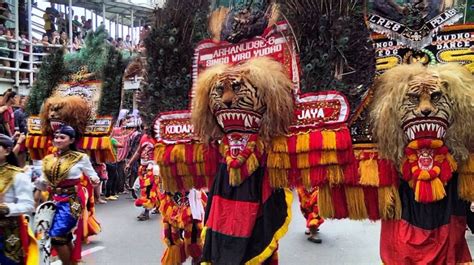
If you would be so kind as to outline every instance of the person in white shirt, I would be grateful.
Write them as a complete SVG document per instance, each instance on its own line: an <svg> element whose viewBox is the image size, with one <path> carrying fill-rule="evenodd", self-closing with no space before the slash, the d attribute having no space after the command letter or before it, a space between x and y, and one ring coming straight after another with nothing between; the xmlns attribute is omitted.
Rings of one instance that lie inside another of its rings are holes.
<svg viewBox="0 0 474 265"><path fill-rule="evenodd" d="M12 151L14 144L13 140L4 134L0 134L0 264L25 264L30 253L21 247L30 243L32 239L27 236L28 232L28 224L23 215L28 214L34 212L33 186L30 179L18 165L16 157Z"/></svg>

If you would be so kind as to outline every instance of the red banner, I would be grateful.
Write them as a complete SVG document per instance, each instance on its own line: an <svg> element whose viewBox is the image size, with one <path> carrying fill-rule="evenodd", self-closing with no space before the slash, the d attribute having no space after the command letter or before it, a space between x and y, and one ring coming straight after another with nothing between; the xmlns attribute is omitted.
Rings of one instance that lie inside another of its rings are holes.
<svg viewBox="0 0 474 265"><path fill-rule="evenodd" d="M162 142L166 144L173 144L191 142L194 138L194 131L193 126L191 123L191 112L188 110L181 111L177 111L165 112L159 114L155 121L154 125L154 129L157 141Z"/></svg>
<svg viewBox="0 0 474 265"><path fill-rule="evenodd" d="M235 44L227 42L214 42L211 40L205 40L200 43L195 50L195 56L193 66L193 86L195 85L199 74L208 68L218 64L235 64L256 57L261 57L265 56L273 58L283 64L287 70L294 85L295 94L299 93L299 76L298 59L291 36L288 34L289 26L284 22L266 29L262 36L258 36ZM194 98L194 87L193 88L190 97Z"/></svg>
<svg viewBox="0 0 474 265"><path fill-rule="evenodd" d="M322 126L342 124L346 122L349 116L349 103L344 95L336 91L324 91L326 92L308 93L298 96L296 102L294 113L294 119L290 129L291 131L309 128L317 128Z"/></svg>

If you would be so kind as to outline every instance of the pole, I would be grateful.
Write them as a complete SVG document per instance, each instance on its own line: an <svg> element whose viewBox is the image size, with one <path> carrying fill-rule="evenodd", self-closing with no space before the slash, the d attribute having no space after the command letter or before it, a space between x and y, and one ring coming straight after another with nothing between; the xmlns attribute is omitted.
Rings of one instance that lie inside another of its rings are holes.
<svg viewBox="0 0 474 265"><path fill-rule="evenodd" d="M119 32L118 28L119 28L118 24L119 20L119 14L116 14L115 25L115 38L116 40L119 36Z"/></svg>
<svg viewBox="0 0 474 265"><path fill-rule="evenodd" d="M72 17L72 0L69 0L69 13L68 17L69 23L69 43L65 45L69 45L70 52L74 51L73 50L73 44L72 46L73 40L73 34Z"/></svg>
<svg viewBox="0 0 474 265"><path fill-rule="evenodd" d="M97 11L94 13L95 17L95 29L93 30L97 30L98 24L98 18Z"/></svg>
<svg viewBox="0 0 474 265"><path fill-rule="evenodd" d="M19 78L20 78L19 68L20 64L19 59L19 46L20 42L19 37L19 1L15 1L14 10L15 8L15 36L16 44L15 49L16 55L15 66L16 70L15 75L15 84L18 88L20 82Z"/></svg>
<svg viewBox="0 0 474 265"><path fill-rule="evenodd" d="M131 13L131 31L130 29L131 33L131 42L133 48L134 42L134 11L132 8Z"/></svg>
<svg viewBox="0 0 474 265"><path fill-rule="evenodd" d="M138 21L138 39L139 39L138 43L142 40L140 39L141 37L141 18L139 18Z"/></svg>
<svg viewBox="0 0 474 265"><path fill-rule="evenodd" d="M33 71L33 51L32 32L32 5L31 0L27 0L27 5L28 25L28 33L29 51L28 49L29 55L29 68L28 66L29 71L30 71L28 75L29 77L29 85L32 86L33 84L33 76L34 78Z"/></svg>
<svg viewBox="0 0 474 265"><path fill-rule="evenodd" d="M122 39L126 39L124 37L124 18L125 17L121 16L121 35Z"/></svg>
<svg viewBox="0 0 474 265"><path fill-rule="evenodd" d="M106 13L105 0L102 5L102 7L103 11L102 9L103 21L104 26L105 28L106 18Z"/></svg>

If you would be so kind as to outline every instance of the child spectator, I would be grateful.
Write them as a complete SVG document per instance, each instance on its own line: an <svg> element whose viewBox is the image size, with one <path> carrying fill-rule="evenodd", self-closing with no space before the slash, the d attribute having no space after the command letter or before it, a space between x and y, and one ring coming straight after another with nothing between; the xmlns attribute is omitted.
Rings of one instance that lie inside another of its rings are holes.
<svg viewBox="0 0 474 265"><path fill-rule="evenodd" d="M52 37L49 41L49 43L55 45L59 45L60 43L60 34L56 31L54 31L52 35Z"/></svg>
<svg viewBox="0 0 474 265"><path fill-rule="evenodd" d="M5 35L5 31L4 27L0 26L0 57L3 57L0 59L0 63L1 61L3 67L8 67L10 66L10 62L7 58L9 57L8 44L8 40ZM0 70L0 78L5 78L6 70Z"/></svg>
<svg viewBox="0 0 474 265"><path fill-rule="evenodd" d="M44 28L48 37L52 38L52 33L56 30L54 22L55 22L55 17L54 15L51 7L47 7L45 12L43 16L44 22Z"/></svg>
<svg viewBox="0 0 474 265"><path fill-rule="evenodd" d="M72 20L73 30L73 36L76 36L80 34L80 31L82 27L83 26L81 22L79 22L78 17L79 16L75 15L73 21Z"/></svg>
<svg viewBox="0 0 474 265"><path fill-rule="evenodd" d="M74 51L80 51L81 47L82 49L83 42L82 38L80 34L78 34L78 35L74 37L73 47Z"/></svg>
<svg viewBox="0 0 474 265"><path fill-rule="evenodd" d="M29 64L25 62L29 61L29 56L25 53L30 51L29 50L29 45L28 47L29 42L27 38L26 39L26 35L24 32L20 34L20 37L18 41L19 47L19 51L17 55L17 58L20 62L20 68L23 69L27 69ZM26 79L28 73L24 72L20 72L20 79Z"/></svg>
<svg viewBox="0 0 474 265"><path fill-rule="evenodd" d="M65 17L65 14L61 12L60 12L59 16L57 20L58 31L60 32L65 31L69 30L68 29L67 24Z"/></svg>
<svg viewBox="0 0 474 265"><path fill-rule="evenodd" d="M69 43L68 36L66 32L64 31L62 31L60 35L59 42L62 46L67 47Z"/></svg>

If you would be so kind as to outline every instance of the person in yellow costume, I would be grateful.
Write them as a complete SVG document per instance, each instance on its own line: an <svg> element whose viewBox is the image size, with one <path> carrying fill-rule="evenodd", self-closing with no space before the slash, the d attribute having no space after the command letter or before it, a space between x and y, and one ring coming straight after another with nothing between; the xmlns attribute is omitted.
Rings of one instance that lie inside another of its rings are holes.
<svg viewBox="0 0 474 265"><path fill-rule="evenodd" d="M43 175L39 182L43 184L47 184L52 198L56 205L56 210L49 233L52 245L57 252L62 264L67 265L77 264L81 258L81 248L82 232L83 226L77 225L82 223L83 213L87 196L84 192L81 181L85 178L89 180L93 184L98 184L100 180L92 166L88 156L84 153L77 151L75 146L76 132L71 126L64 125L54 132L54 137L53 144L57 151L47 156L43 160ZM75 241L73 242L73 233L76 234Z"/></svg>

